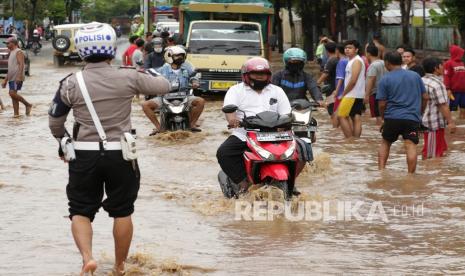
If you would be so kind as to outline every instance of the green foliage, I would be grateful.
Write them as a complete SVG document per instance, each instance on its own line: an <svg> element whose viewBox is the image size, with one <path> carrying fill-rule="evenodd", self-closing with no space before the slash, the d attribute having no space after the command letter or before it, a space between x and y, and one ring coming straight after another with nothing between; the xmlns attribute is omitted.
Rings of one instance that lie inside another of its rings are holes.
<svg viewBox="0 0 465 276"><path fill-rule="evenodd" d="M446 12L446 16L450 18L451 18L451 22L455 23L461 30L465 30L465 1L461 0L443 0L442 3L442 7Z"/></svg>
<svg viewBox="0 0 465 276"><path fill-rule="evenodd" d="M349 1L356 5L359 9L358 13L362 19L364 18L368 19L370 15L375 14L373 15L377 16L379 8L380 8L380 1L378 0L352 0L354 1ZM382 0L381 2L382 8L383 11L387 6L393 0Z"/></svg>
<svg viewBox="0 0 465 276"><path fill-rule="evenodd" d="M112 17L122 16L126 16L138 13L139 9L139 1L129 0L82 0L82 17L84 21L91 21L93 20L101 22L109 22Z"/></svg>
<svg viewBox="0 0 465 276"><path fill-rule="evenodd" d="M429 11L432 24L430 25L436 26L453 25L457 25L456 18L453 17L448 14L447 10L443 9L443 13L441 14L432 9Z"/></svg>
<svg viewBox="0 0 465 276"><path fill-rule="evenodd" d="M65 19L66 15L65 8L65 0L37 0L36 19L42 19L46 17L49 17L56 22L61 22ZM32 11L32 5L30 0L25 0L23 1L15 1L15 16L17 20L26 20L30 19ZM6 16L11 16L11 12L4 15ZM11 11L11 6L10 8L8 4L7 10Z"/></svg>

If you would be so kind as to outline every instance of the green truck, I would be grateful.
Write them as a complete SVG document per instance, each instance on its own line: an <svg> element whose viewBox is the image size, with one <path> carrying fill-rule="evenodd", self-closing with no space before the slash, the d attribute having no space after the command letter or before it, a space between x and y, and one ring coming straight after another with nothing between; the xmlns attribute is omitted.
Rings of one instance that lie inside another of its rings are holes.
<svg viewBox="0 0 465 276"><path fill-rule="evenodd" d="M188 61L196 68L200 82L200 90L214 93L227 91L233 85L241 81L240 69L243 63L249 58L258 56L268 57L270 53L270 48L268 44L268 40L271 33L271 27L273 12L272 5L269 1L221 0L197 0L193 1L183 0L179 6L180 14L179 18L180 26L180 33L185 41L188 52Z"/></svg>

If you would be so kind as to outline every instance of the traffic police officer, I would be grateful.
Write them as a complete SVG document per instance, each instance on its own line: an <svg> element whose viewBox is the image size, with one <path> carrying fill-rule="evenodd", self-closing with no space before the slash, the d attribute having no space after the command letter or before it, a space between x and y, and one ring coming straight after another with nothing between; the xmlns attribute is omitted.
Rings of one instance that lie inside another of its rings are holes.
<svg viewBox="0 0 465 276"><path fill-rule="evenodd" d="M65 121L72 108L75 121L73 133L75 160L69 162L69 181L66 189L69 202L69 216L72 222L72 233L83 260L81 275L94 272L98 266L92 255L92 222L101 205L114 219L115 262L114 271L116 275L122 274L132 238L133 228L131 217L139 188L140 178L137 161L126 161L121 150L121 135L131 131L130 113L132 98L138 93L149 95L162 95L170 90L170 83L162 77L155 77L132 69L114 68L110 64L116 53L116 34L111 25L94 22L80 28L75 37L75 45L86 65L82 70L82 76L96 112L106 136L103 142L83 96L76 74L71 74L61 81L49 111L49 127L54 137L61 139L66 136ZM107 197L102 203L104 191Z"/></svg>

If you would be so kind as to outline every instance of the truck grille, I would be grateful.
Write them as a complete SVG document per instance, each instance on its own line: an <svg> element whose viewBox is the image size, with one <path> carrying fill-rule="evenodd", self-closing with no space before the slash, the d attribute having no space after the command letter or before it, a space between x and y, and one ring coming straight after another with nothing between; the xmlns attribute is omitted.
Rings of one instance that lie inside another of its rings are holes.
<svg viewBox="0 0 465 276"><path fill-rule="evenodd" d="M237 81L241 81L241 73L239 72L213 72L206 70L196 70L202 74L202 77L200 78L207 80L226 80Z"/></svg>

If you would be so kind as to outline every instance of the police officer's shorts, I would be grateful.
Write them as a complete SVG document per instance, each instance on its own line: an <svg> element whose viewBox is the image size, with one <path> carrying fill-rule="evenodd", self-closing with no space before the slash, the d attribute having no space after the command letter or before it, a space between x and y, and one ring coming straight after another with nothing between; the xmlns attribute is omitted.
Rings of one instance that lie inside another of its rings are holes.
<svg viewBox="0 0 465 276"><path fill-rule="evenodd" d="M69 182L66 189L69 202L70 220L75 215L87 216L92 222L100 207L107 211L110 217L116 218L130 216L134 211L134 203L137 197L140 183L140 175L138 166L136 161L134 170L132 163L124 160L121 151L88 151L76 150L76 160L69 163ZM107 198L102 201L105 192Z"/></svg>
<svg viewBox="0 0 465 276"><path fill-rule="evenodd" d="M162 97L156 97L150 100L153 101L158 107L159 109L162 104ZM201 97L193 96L188 96L188 106L192 106L192 102L195 101L195 100L200 98Z"/></svg>

